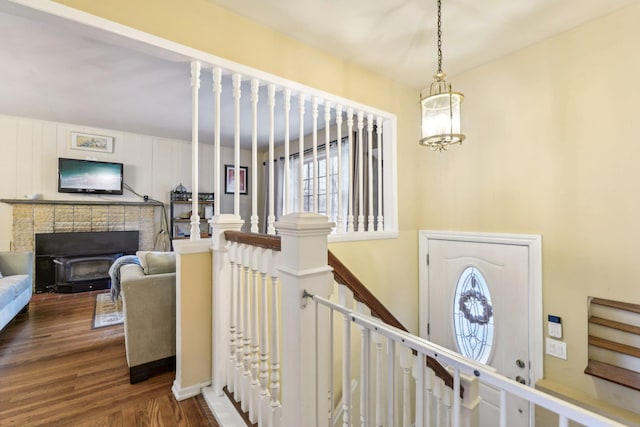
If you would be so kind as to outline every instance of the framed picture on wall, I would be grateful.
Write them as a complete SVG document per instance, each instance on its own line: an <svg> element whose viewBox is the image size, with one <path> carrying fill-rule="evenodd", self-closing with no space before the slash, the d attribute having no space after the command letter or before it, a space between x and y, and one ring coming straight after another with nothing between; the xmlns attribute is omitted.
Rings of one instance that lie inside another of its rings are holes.
<svg viewBox="0 0 640 427"><path fill-rule="evenodd" d="M225 194L234 194L235 192L236 168L232 165L225 165ZM239 172L239 194L246 195L248 194L248 167L244 166L238 166Z"/></svg>
<svg viewBox="0 0 640 427"><path fill-rule="evenodd" d="M71 144L71 149L112 153L113 151L114 137L108 136L90 134L75 132L70 132Z"/></svg>

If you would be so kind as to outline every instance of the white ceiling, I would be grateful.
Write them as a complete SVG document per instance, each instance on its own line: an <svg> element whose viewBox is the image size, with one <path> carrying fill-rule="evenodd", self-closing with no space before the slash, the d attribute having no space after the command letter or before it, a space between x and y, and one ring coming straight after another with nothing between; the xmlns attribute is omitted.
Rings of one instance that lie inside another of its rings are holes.
<svg viewBox="0 0 640 427"><path fill-rule="evenodd" d="M292 37L305 43L419 89L428 85L437 69L436 0L209 0L209 1ZM443 69L448 75L457 74L565 31L638 1L634 0L442 0L442 17Z"/></svg>
<svg viewBox="0 0 640 427"><path fill-rule="evenodd" d="M43 14L5 0L0 0L0 113L187 140L191 139L191 96L189 60L75 23ZM436 68L435 13L436 1L383 0L208 0L286 34L305 43L419 89L429 83ZM443 68L450 76L462 72L640 0L443 0ZM211 118L200 112L200 141L211 142L213 133ZM213 105L210 79L202 79L200 105ZM231 91L223 89L223 104L231 106ZM242 97L243 107L250 111L249 97ZM232 107L221 113L232 119ZM232 141L232 135L225 134L223 140ZM243 139L250 141L248 128Z"/></svg>

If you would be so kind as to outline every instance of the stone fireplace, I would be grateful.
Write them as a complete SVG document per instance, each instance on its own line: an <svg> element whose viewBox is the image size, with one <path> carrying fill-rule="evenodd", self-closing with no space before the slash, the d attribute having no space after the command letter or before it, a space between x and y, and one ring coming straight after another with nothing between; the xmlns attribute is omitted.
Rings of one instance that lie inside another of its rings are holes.
<svg viewBox="0 0 640 427"><path fill-rule="evenodd" d="M35 235L45 233L71 233L121 231L138 231L138 250L153 250L155 238L159 230L159 215L160 203L152 202L139 202L51 200L3 199L2 202L13 205L13 226L11 250L16 251L36 251Z"/></svg>
<svg viewBox="0 0 640 427"><path fill-rule="evenodd" d="M35 233L81 232L122 231L139 231L139 250L152 250L156 233L155 220L155 209L161 205L154 203L118 202L97 202L26 200L2 200L13 205L13 230L12 251L35 251Z"/></svg>

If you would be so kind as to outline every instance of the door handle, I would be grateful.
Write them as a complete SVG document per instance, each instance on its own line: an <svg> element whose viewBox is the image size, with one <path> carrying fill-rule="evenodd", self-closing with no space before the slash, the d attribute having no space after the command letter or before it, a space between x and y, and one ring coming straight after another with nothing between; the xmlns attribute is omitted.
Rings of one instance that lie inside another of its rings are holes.
<svg viewBox="0 0 640 427"><path fill-rule="evenodd" d="M516 359L516 363L515 361L517 367L521 368L525 368L526 364L522 360L518 359L517 361Z"/></svg>
<svg viewBox="0 0 640 427"><path fill-rule="evenodd" d="M519 382L519 383L527 385L526 384L526 380L521 376L516 376L515 381Z"/></svg>

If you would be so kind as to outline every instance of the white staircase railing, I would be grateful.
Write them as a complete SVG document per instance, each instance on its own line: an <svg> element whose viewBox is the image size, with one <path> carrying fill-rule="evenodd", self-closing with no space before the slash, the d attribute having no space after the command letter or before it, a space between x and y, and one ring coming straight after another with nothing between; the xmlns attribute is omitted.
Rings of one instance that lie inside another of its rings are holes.
<svg viewBox="0 0 640 427"><path fill-rule="evenodd" d="M346 287L339 285L337 295L332 296L335 285L333 273L328 265L327 238L332 226L323 215L300 213L285 216L274 225L281 237L230 232L239 229L239 223L231 217L226 223L223 215L214 222L214 321L212 385L214 394L222 395L225 387L246 413L247 421L262 426L324 426L328 425L357 426L478 426L478 385L483 384L496 388L501 395L500 426L510 426L507 416L507 396L514 395L559 415L559 426L568 426L569 419L588 426L622 426L616 422L511 380L482 365L372 317L368 308ZM446 366L453 376L453 386L449 387L428 367L427 358L432 358ZM355 379L359 389L350 392ZM340 410L334 409L341 402Z"/></svg>

